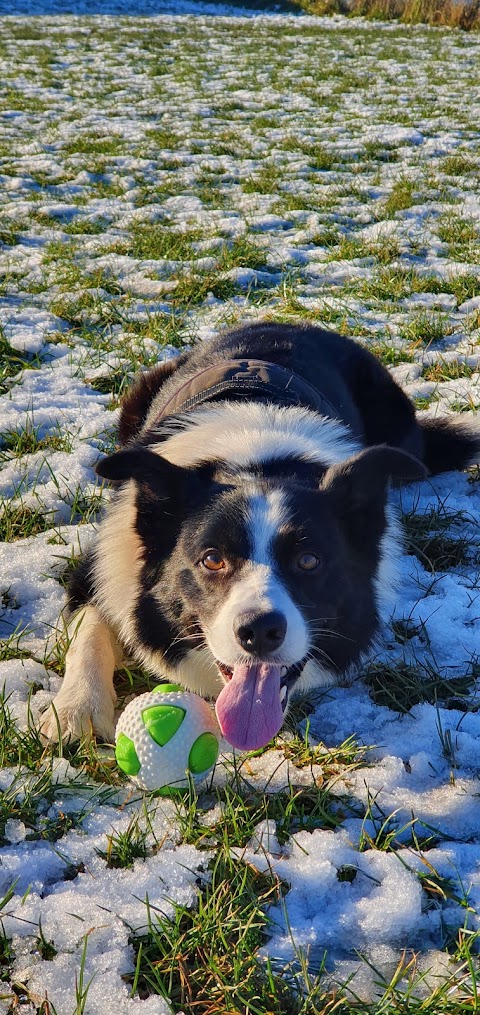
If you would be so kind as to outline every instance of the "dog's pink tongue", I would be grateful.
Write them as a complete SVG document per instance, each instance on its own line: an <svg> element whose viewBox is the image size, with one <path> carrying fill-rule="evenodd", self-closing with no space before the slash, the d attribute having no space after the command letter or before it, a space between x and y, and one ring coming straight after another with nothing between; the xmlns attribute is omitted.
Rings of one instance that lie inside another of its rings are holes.
<svg viewBox="0 0 480 1015"><path fill-rule="evenodd" d="M220 693L216 703L216 714L223 735L232 746L241 750L253 750L263 747L277 734L283 723L283 712L280 699L281 666L263 663L253 665L239 664L234 667L232 677Z"/></svg>

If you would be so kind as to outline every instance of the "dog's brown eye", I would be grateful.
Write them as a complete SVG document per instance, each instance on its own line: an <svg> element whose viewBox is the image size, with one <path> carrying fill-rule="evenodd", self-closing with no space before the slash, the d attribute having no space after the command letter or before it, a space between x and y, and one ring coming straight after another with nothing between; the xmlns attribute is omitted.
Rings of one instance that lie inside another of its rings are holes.
<svg viewBox="0 0 480 1015"><path fill-rule="evenodd" d="M312 571L318 567L320 563L319 558L314 554L310 552L306 552L299 555L296 561L297 566L302 570L307 571Z"/></svg>
<svg viewBox="0 0 480 1015"><path fill-rule="evenodd" d="M219 550L210 550L202 559L202 563L204 567L211 571L218 571L226 567L225 562Z"/></svg>

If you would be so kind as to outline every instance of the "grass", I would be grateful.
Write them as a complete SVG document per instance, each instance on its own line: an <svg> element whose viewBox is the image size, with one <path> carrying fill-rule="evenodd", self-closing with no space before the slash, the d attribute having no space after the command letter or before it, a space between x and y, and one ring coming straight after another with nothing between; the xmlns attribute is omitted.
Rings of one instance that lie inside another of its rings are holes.
<svg viewBox="0 0 480 1015"><path fill-rule="evenodd" d="M225 851L214 860L208 879L198 897L198 906L193 910L176 905L173 919L167 919L148 908L148 930L145 935L131 937L135 955L135 973L126 978L131 985L131 994L145 999L156 994L168 999L174 1012L197 1013L201 1015L243 1011L258 1015L267 1011L273 1014L313 1012L289 986L285 976L276 974L257 959L256 953L264 938L268 923L265 908L281 898L281 885L273 873L262 874L250 864L231 858ZM309 991L308 1005L314 1004L318 986L314 983Z"/></svg>
<svg viewBox="0 0 480 1015"><path fill-rule="evenodd" d="M419 275L413 268L398 267L386 267L378 270L370 280L352 283L349 288L361 299L394 301L404 298L416 293L437 293L445 291L445 284L434 276Z"/></svg>
<svg viewBox="0 0 480 1015"><path fill-rule="evenodd" d="M293 970L277 975L255 955L269 928L265 907L281 897L286 889L273 874L262 874L253 866L233 857L232 849L246 847L260 821L267 817L274 821L278 842L288 843L292 834L304 828L335 827L337 823L328 803L328 781L337 781L340 772L349 772L363 764L368 749L360 747L351 739L332 751L309 745L308 728L304 740L287 741L284 746L286 755L297 768L322 763L325 786L297 787L288 782L283 792L256 792L250 787L248 759L232 772L232 781L216 793L222 813L217 822L203 823L203 804L192 789L186 801L176 801L183 842L193 843L209 857L214 853L199 896L198 909L175 908L175 921L162 919L150 908L148 933L132 938L137 957L135 974L131 978L132 992L144 997L157 993L180 1005L187 1005L186 1011L236 1011L241 1010L291 1012L308 1012L318 993L320 978L310 976L306 966L302 977ZM212 922L217 921L217 934L212 941ZM306 989L308 994L304 999L297 991ZM215 999L215 1007L210 1009L205 1006ZM259 933L248 934L255 926ZM262 1008L268 1002L273 1008Z"/></svg>
<svg viewBox="0 0 480 1015"><path fill-rule="evenodd" d="M351 771L368 763L367 759L370 748L360 744L353 735L333 749L327 749L324 744L311 745L309 735L309 723L307 718L305 734L302 738L296 733L281 745L286 758L297 768L311 767L317 765L322 767L322 777L324 781L334 780L340 771Z"/></svg>
<svg viewBox="0 0 480 1015"><path fill-rule="evenodd" d="M237 808L232 840L232 808L227 804L219 823L220 831L213 830L210 839L196 843L207 851L203 874L198 880L197 902L193 909L174 903L172 916L165 917L147 900L147 930L130 936L135 955L135 971L125 977L132 995L144 999L157 995L169 1000L174 1012L214 1014L242 1012L283 1015L324 1015L330 1013L377 1015L381 1012L409 1011L457 1013L470 1005L473 973L472 959L475 941L460 930L451 943L457 961L465 960L446 982L418 996L419 975L413 960L400 959L392 979L386 980L379 970L377 979L383 999L373 1005L356 998L348 982L332 989L324 978L324 959L312 965L306 953L296 948L294 961L280 964L259 957L259 949L271 932L267 909L273 904L281 907L289 886L282 882L267 861L260 869L237 850L251 837L251 812ZM428 851L443 838L437 830L414 819L401 823L394 814L384 813L375 797L368 796L358 851L404 852L406 848L422 855L424 867L418 871L411 867L421 884L426 908L454 902L464 908L467 900L459 894L454 881L439 874L428 860ZM192 789L184 803L178 802L184 841L191 841L192 830L197 830L199 801ZM357 867L345 863L337 869L337 880L352 883L357 877ZM355 744L345 744L338 759L356 756Z"/></svg>
<svg viewBox="0 0 480 1015"><path fill-rule="evenodd" d="M421 293L437 294L448 293L454 295L459 303L478 293L479 282L476 276L468 275L448 278L444 280L432 275L419 275L415 270L401 267L386 267L378 271L370 281L350 284L349 288L359 296L368 300L377 300L393 301ZM428 317L428 311L418 314L419 318Z"/></svg>
<svg viewBox="0 0 480 1015"><path fill-rule="evenodd" d="M3 224L0 227L0 242L6 246L14 246L18 241L18 229L16 232L11 225Z"/></svg>
<svg viewBox="0 0 480 1015"><path fill-rule="evenodd" d="M61 806L56 817L48 816L47 812L58 796L61 801L66 792L80 797L87 790L84 809L75 810L74 824L79 826L86 816L101 802L107 803L115 799L115 788L121 784L123 778L117 767L111 750L102 752L94 742L88 739L72 744L63 744L59 752L76 771L75 781L64 784L54 778L55 759L50 748L40 738L37 727L29 706L25 729L20 729L8 695L3 690L0 694L0 754L1 764L14 770L14 778L7 793L0 798L0 834L3 834L5 822L11 818L18 818L31 826L32 835L54 841L63 836L71 819ZM45 658L33 660L43 664L50 669L55 669L55 659L47 654ZM97 784L92 800L92 783ZM32 684L31 695L37 689ZM23 784L24 792L19 791ZM20 651L17 658L24 654Z"/></svg>
<svg viewBox="0 0 480 1015"><path fill-rule="evenodd" d="M222 818L214 824L202 825L201 821L189 830L189 834L185 836L185 841L191 842L199 848L207 846L219 846L223 840L231 846L245 847L252 837L257 824L264 819L271 819L275 824L277 840L282 845L289 841L291 836L303 830L312 831L317 828L335 828L339 823L333 808L334 801L327 788L318 787L314 784L306 788L299 788L289 785L284 792L271 795L259 794L242 787L241 791L227 787L219 796L222 806Z"/></svg>
<svg viewBox="0 0 480 1015"><path fill-rule="evenodd" d="M414 357L413 352L407 348L399 348L389 344L386 340L385 342L373 342L368 345L369 350L387 367L396 366L402 363L414 362Z"/></svg>
<svg viewBox="0 0 480 1015"><path fill-rule="evenodd" d="M450 277L448 281L448 291L452 293L456 298L459 305L475 296L480 294L480 279L477 275L470 273L466 273Z"/></svg>
<svg viewBox="0 0 480 1015"><path fill-rule="evenodd" d="M178 309L174 307L171 312L147 315L147 321L129 323L129 329L142 340L153 340L161 346L169 345L181 350L190 342L195 341L196 335L195 326L188 314L182 308Z"/></svg>
<svg viewBox="0 0 480 1015"><path fill-rule="evenodd" d="M466 152L458 152L452 154L443 159L439 167L440 171L446 174L456 177L471 173L478 169L476 159Z"/></svg>
<svg viewBox="0 0 480 1015"><path fill-rule="evenodd" d="M131 868L138 859L145 860L148 854L147 844L148 828L141 828L139 816L135 814L130 821L125 831L115 831L107 836L107 844L105 850L97 850L98 855L105 859L107 867L111 869L118 869Z"/></svg>
<svg viewBox="0 0 480 1015"><path fill-rule="evenodd" d="M407 714L416 705L422 703L436 704L441 702L447 707L459 708L463 711L468 711L468 703L475 684L476 675L473 670L462 677L446 679L439 674L432 665L420 664L410 664L400 661L395 663L376 663L369 666L364 673L364 678L369 688L370 695L375 704L385 706L398 713ZM395 632L396 638L403 644L404 634L399 634L398 623ZM410 637L416 637L411 628L407 627Z"/></svg>
<svg viewBox="0 0 480 1015"><path fill-rule="evenodd" d="M131 373L121 368L111 371L104 376L93 378L86 378L85 382L96 391L103 394L113 394L118 400L132 384L132 377Z"/></svg>
<svg viewBox="0 0 480 1015"><path fill-rule="evenodd" d="M116 136L102 136L87 132L78 135L71 140L63 143L63 150L66 155L80 154L87 155L107 155L112 156L118 154L124 144L123 139Z"/></svg>
<svg viewBox="0 0 480 1015"><path fill-rule="evenodd" d="M365 141L363 147L366 158L370 160L390 163L398 160L398 154L393 146L384 141Z"/></svg>
<svg viewBox="0 0 480 1015"><path fill-rule="evenodd" d="M218 266L220 271L227 271L236 267L243 267L258 270L265 268L267 262L265 250L262 248L248 236L241 236L232 241L228 241L223 244L220 251Z"/></svg>
<svg viewBox="0 0 480 1015"><path fill-rule="evenodd" d="M78 486L71 488L63 496L64 503L68 506L70 514L68 524L87 524L98 520L104 506L102 499L102 486L98 486L90 491L86 491L82 486Z"/></svg>
<svg viewBox="0 0 480 1015"><path fill-rule="evenodd" d="M471 539L461 534L458 530L463 519L456 513L452 513L441 507L429 510L426 514L419 514L413 511L403 515L403 524L406 536L407 552L414 554L427 571L433 574L468 564L476 551Z"/></svg>
<svg viewBox="0 0 480 1015"><path fill-rule="evenodd" d="M294 0L309 13L320 15L340 13L352 16L362 16L376 20L398 20L407 24L425 23L436 27L447 26L468 31L480 28L480 12L476 2L455 3L450 0L356 0L352 3L341 0Z"/></svg>
<svg viewBox="0 0 480 1015"><path fill-rule="evenodd" d="M119 324L124 320L120 303L108 299L108 295L94 290L97 285L105 289L105 284L110 285L109 281L102 274L101 278L83 280L86 284L85 290L75 292L67 291L55 297L51 302L49 308L51 312L75 327L81 327L86 321L101 322L104 327ZM115 295L119 294L118 286L115 286Z"/></svg>
<svg viewBox="0 0 480 1015"><path fill-rule="evenodd" d="M422 372L422 377L426 380L440 382L465 378L470 378L475 371L475 368L463 362L456 360L448 361L440 357L438 360L425 367Z"/></svg>
<svg viewBox="0 0 480 1015"><path fill-rule="evenodd" d="M29 658L30 652L22 647L22 640L28 635L28 628L20 625L15 628L8 637L5 637L0 640L0 661L7 661L13 659ZM12 610L17 608L18 604L15 598L10 596L10 591L7 589L2 595L0 605L0 620L6 608Z"/></svg>
<svg viewBox="0 0 480 1015"><path fill-rule="evenodd" d="M401 252L399 242L395 237L387 235L379 238L377 241L365 245L365 250L366 256L373 256L378 263L382 265L387 265L399 258Z"/></svg>
<svg viewBox="0 0 480 1015"><path fill-rule="evenodd" d="M37 96L31 95L26 95L14 87L10 87L0 98L0 108L6 111L14 111L31 113L38 112L43 112L48 108L46 103Z"/></svg>
<svg viewBox="0 0 480 1015"><path fill-rule="evenodd" d="M402 177L395 182L389 195L385 203L383 211L386 218L393 218L397 213L410 208L414 202L414 181L406 177Z"/></svg>
<svg viewBox="0 0 480 1015"><path fill-rule="evenodd" d="M21 774L13 780L8 789L3 795L0 804L0 837L5 845L5 825L8 820L20 820L26 826L28 839L54 841L62 836L69 826L69 819L64 819L67 823L66 827L59 827L57 822L52 823L48 818L44 820L47 811L54 801L55 792L51 769L47 763L41 770L26 777Z"/></svg>
<svg viewBox="0 0 480 1015"><path fill-rule="evenodd" d="M3 691L0 695L0 767L15 766L31 770L37 770L40 760L45 757L45 746L41 741L37 731L32 723L26 731L19 729L13 718L8 699ZM9 810L6 814L5 820L12 816ZM19 657L23 653L19 651Z"/></svg>
<svg viewBox="0 0 480 1015"><path fill-rule="evenodd" d="M125 252L134 257L142 259L165 259L179 261L185 261L192 260L194 256L194 249L192 244L200 239L202 234L199 229L192 229L188 231L180 231L161 223L140 223L132 227L130 234L130 240Z"/></svg>
<svg viewBox="0 0 480 1015"><path fill-rule="evenodd" d="M60 427L54 428L53 432L40 436L43 429L28 422L26 428L19 430L7 430L0 433L0 462L6 462L12 458L45 450L70 452L74 449L71 434L62 433Z"/></svg>
<svg viewBox="0 0 480 1015"><path fill-rule="evenodd" d="M100 218L95 220L78 217L71 222L67 223L62 226L63 231L69 235L96 235L101 234L107 230L110 224L109 220Z"/></svg>
<svg viewBox="0 0 480 1015"><path fill-rule="evenodd" d="M265 167L259 172L242 182L242 189L245 194L276 194L279 188L280 178L279 170L275 166L271 165Z"/></svg>
<svg viewBox="0 0 480 1015"><path fill-rule="evenodd" d="M21 353L11 346L5 337L0 326L0 395L9 391L12 384L17 377L26 369L38 369L41 365L41 360L37 355L31 356Z"/></svg>
<svg viewBox="0 0 480 1015"><path fill-rule="evenodd" d="M203 274L192 272L181 277L173 293L172 304L176 310L203 303L207 297L211 293L215 299L226 301L241 291L241 287L231 279L219 277L217 270Z"/></svg>
<svg viewBox="0 0 480 1015"><path fill-rule="evenodd" d="M450 256L458 260L465 260L475 263L480 247L480 234L474 221L456 214L451 213L440 219L438 227L439 238L447 244Z"/></svg>
<svg viewBox="0 0 480 1015"><path fill-rule="evenodd" d="M423 311L412 316L400 329L400 337L414 348L420 346L427 348L432 344L440 341L451 332L451 326L448 317L445 315Z"/></svg>
<svg viewBox="0 0 480 1015"><path fill-rule="evenodd" d="M454 400L450 405L451 410L456 413L471 412L477 413L480 408L480 401L477 402L472 395L468 395L462 400Z"/></svg>
<svg viewBox="0 0 480 1015"><path fill-rule="evenodd" d="M427 396L423 395L419 396L414 396L412 400L416 410L422 411L428 408L434 404L439 401L439 394L437 390L436 390Z"/></svg>
<svg viewBox="0 0 480 1015"><path fill-rule="evenodd" d="M23 538L28 538L46 531L54 525L54 516L50 513L45 512L41 509L31 508L24 504L0 498L0 542L11 542Z"/></svg>

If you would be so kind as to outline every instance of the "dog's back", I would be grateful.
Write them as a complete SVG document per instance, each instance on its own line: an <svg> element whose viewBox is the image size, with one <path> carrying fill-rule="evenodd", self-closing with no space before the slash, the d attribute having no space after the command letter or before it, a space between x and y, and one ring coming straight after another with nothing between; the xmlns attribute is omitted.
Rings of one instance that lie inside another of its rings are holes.
<svg viewBox="0 0 480 1015"><path fill-rule="evenodd" d="M452 416L438 419L416 414L412 403L379 360L361 345L334 332L309 325L260 322L220 334L208 342L200 343L190 352L172 359L141 375L124 400L119 427L119 442L124 445L155 424L172 395L181 386L211 365L235 359L264 360L288 369L315 387L335 407L340 418L364 446L383 444L400 448L421 459L431 474L465 467L476 462L480 451L480 430L465 419Z"/></svg>

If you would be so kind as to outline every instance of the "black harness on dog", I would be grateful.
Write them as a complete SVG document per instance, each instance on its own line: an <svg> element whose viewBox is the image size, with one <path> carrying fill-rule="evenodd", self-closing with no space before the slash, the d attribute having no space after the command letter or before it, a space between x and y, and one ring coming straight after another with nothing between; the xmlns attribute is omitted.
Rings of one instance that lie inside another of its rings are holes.
<svg viewBox="0 0 480 1015"><path fill-rule="evenodd" d="M303 378L286 368L267 361L248 359L239 359L220 362L216 365L204 369L185 382L171 397L163 407L156 421L157 425L167 417L185 412L206 402L212 402L226 395L237 400L249 400L254 395L259 395L267 401L271 400L282 405L294 405L312 409L319 414L341 419L341 414L328 399Z"/></svg>

